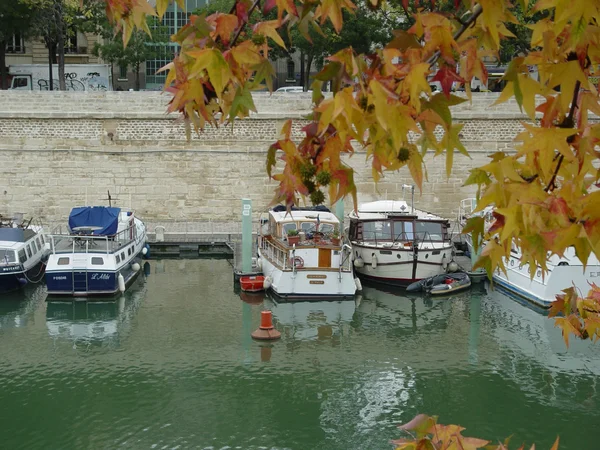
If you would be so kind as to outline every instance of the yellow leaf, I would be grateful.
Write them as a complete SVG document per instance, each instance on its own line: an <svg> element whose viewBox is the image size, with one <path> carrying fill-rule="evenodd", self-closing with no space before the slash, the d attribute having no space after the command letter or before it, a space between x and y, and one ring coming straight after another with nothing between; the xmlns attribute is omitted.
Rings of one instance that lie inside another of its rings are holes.
<svg viewBox="0 0 600 450"><path fill-rule="evenodd" d="M281 37L277 31L277 29L281 24L276 20L272 20L270 21L260 22L256 24L253 28L254 33L260 35L271 38L274 41L282 48L287 49Z"/></svg>

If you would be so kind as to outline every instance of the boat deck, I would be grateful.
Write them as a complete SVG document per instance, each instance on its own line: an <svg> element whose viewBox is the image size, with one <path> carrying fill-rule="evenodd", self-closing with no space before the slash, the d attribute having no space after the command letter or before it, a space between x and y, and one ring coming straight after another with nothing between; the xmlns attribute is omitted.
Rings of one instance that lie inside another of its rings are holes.
<svg viewBox="0 0 600 450"><path fill-rule="evenodd" d="M106 254L115 252L119 249L126 245L129 241L118 240L111 237L103 236L89 236L67 235L52 235L50 236L54 253L99 253Z"/></svg>

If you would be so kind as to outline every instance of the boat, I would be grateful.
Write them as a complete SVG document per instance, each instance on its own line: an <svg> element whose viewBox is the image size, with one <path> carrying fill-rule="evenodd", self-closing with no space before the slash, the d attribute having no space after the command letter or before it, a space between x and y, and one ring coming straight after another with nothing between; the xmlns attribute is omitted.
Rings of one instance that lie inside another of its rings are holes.
<svg viewBox="0 0 600 450"><path fill-rule="evenodd" d="M541 267L537 266L533 279L531 278L529 264L521 264L521 250L514 242L509 257L503 259L506 270L506 274L499 269L493 273L492 280L506 290L542 308L549 308L556 297L564 289L575 286L578 291L584 295L589 291L591 283L600 283L600 262L594 254L590 254L585 269L573 247L566 250L563 256L551 255L547 260L547 273L543 274ZM459 209L459 223L463 228L470 217L479 216L484 217L486 230L494 221L493 214L493 207L487 207L483 211L475 212L476 198L468 198L461 201ZM470 234L466 234L465 239L468 250L472 256L476 254Z"/></svg>
<svg viewBox="0 0 600 450"><path fill-rule="evenodd" d="M257 264L265 277L265 286L282 298L295 299L325 298L354 296L357 286L353 275L350 246L336 239L335 234L340 225L337 217L326 208L321 206L312 208L293 208L289 213L284 206L279 205L268 212L268 218L261 219L261 229L259 235Z"/></svg>
<svg viewBox="0 0 600 450"><path fill-rule="evenodd" d="M251 292L258 292L264 290L264 283L265 277L261 275L257 276L244 276L240 277L240 285L242 291Z"/></svg>
<svg viewBox="0 0 600 450"><path fill-rule="evenodd" d="M41 222L32 220L24 221L21 213L12 218L8 219L0 215L0 293L14 291L30 283L37 283L43 280L44 276L45 264L49 254L46 244L48 240Z"/></svg>
<svg viewBox="0 0 600 450"><path fill-rule="evenodd" d="M406 292L424 292L433 295L445 295L460 291L465 290L471 287L471 280L468 273L464 272L457 272L455 273L448 273L436 275L413 283L406 288Z"/></svg>
<svg viewBox="0 0 600 450"><path fill-rule="evenodd" d="M414 208L414 203L410 205L405 201L381 200L359 205L358 210L350 213L349 237L352 247L355 269L359 277L364 279L390 285L405 286L420 280L446 272L447 268L452 264L454 247L450 232L450 224L448 220L434 214Z"/></svg>
<svg viewBox="0 0 600 450"><path fill-rule="evenodd" d="M141 270L141 259L148 251L146 228L143 222L135 216L134 211L115 207L93 206L72 208L66 230L59 226L49 235L51 250L46 269L46 282L49 295L77 296L113 295L124 291L135 279Z"/></svg>

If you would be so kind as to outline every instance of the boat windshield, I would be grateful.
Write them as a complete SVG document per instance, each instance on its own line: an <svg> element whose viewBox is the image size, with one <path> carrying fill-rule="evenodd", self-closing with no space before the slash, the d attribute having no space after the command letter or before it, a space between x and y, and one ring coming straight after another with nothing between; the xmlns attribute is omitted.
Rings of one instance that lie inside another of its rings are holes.
<svg viewBox="0 0 600 450"><path fill-rule="evenodd" d="M0 250L0 265L13 264L17 262L15 252L11 250L1 249Z"/></svg>
<svg viewBox="0 0 600 450"><path fill-rule="evenodd" d="M363 235L365 240L391 240L392 236L391 223L388 221L370 221L363 223Z"/></svg>
<svg viewBox="0 0 600 450"><path fill-rule="evenodd" d="M419 240L437 240L441 241L443 238L442 224L438 222L421 222L417 221L415 224L415 231Z"/></svg>
<svg viewBox="0 0 600 450"><path fill-rule="evenodd" d="M283 227L284 235L287 235L288 231L297 229L297 226L295 222L289 222L291 223L287 223L283 224Z"/></svg>

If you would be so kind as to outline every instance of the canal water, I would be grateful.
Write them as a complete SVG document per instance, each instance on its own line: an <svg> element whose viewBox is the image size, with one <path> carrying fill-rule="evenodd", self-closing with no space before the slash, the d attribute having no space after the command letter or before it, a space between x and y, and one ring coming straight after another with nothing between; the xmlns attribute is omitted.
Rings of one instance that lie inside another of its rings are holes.
<svg viewBox="0 0 600 450"><path fill-rule="evenodd" d="M464 434L497 441L513 434L512 445L536 442L536 449L548 449L559 434L562 449L588 450L600 449L600 343L576 342L567 350L551 320L497 291L481 288L446 299L415 298L366 286L356 301L278 304L261 295L239 297L228 260L152 260L132 289L114 303L47 303L44 285L0 300L0 447L10 449L171 449L196 448L221 449L391 449L390 440L402 436L396 426L421 413L438 415L442 423L457 423L467 428ZM272 309L282 340L270 343L254 342L249 335L259 325L262 308Z"/></svg>

